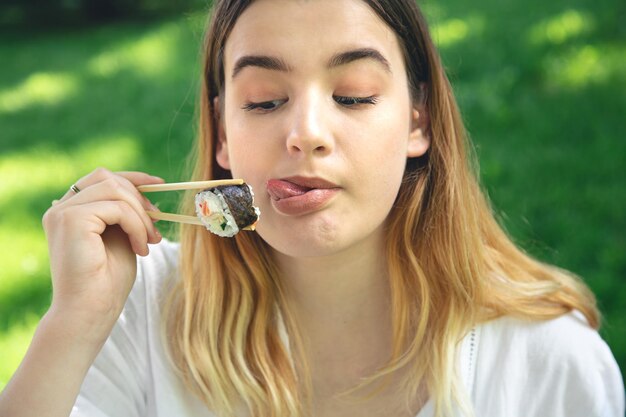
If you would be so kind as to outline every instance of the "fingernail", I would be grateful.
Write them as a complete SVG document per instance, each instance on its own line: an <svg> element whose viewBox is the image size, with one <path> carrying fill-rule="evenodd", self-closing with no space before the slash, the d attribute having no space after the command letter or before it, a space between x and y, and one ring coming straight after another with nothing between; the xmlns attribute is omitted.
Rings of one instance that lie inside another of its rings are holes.
<svg viewBox="0 0 626 417"><path fill-rule="evenodd" d="M158 207L151 203L150 204L150 209L153 211L160 211Z"/></svg>

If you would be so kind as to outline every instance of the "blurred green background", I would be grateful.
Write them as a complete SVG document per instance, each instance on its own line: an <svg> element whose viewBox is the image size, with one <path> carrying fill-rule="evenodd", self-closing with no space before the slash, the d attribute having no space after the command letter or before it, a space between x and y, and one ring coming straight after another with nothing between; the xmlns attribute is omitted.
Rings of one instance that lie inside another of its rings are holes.
<svg viewBox="0 0 626 417"><path fill-rule="evenodd" d="M624 371L626 367L626 249L626 122L626 3L621 0L485 0L479 4L460 0L437 1L427 0L422 3L459 100L464 117L480 158L482 179L501 221L520 245L538 257L581 275L596 293L605 318L602 332ZM198 57L207 5L195 0L173 2L141 0L42 0L10 1L0 6L0 263L0 389L5 385L24 354L39 318L47 309L51 292L46 244L40 219L52 200L62 195L75 180L101 165L114 170L143 170L171 181L185 180L187 152L194 136L194 112L199 73ZM174 210L177 195L158 196L162 210Z"/></svg>

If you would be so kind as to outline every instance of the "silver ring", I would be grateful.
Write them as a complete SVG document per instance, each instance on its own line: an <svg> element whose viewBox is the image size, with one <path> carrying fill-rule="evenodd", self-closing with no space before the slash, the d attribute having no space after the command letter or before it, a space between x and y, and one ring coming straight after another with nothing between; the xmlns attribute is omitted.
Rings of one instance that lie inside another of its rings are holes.
<svg viewBox="0 0 626 417"><path fill-rule="evenodd" d="M81 191L80 190L76 185L77 184L73 184L70 188L70 190L74 192L76 194L77 194Z"/></svg>

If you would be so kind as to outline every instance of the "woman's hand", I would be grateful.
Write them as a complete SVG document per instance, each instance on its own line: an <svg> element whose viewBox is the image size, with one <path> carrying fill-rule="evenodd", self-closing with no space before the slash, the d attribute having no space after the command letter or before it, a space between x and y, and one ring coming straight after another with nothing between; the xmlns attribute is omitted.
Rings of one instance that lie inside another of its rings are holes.
<svg viewBox="0 0 626 417"><path fill-rule="evenodd" d="M75 329L77 334L88 334L97 343L104 340L121 312L133 284L136 273L136 255L148 255L148 243L159 243L161 236L146 211L156 209L136 188L138 185L162 183L162 179L138 172L122 172L116 173L100 168L77 181L78 193L71 189L44 214L43 223L49 246L51 273L53 285L53 300L48 315L59 317L72 326L67 330Z"/></svg>
<svg viewBox="0 0 626 417"><path fill-rule="evenodd" d="M135 187L139 185L161 183L162 179L136 172L113 173L104 169L98 169L76 182L79 192L70 190L45 213L43 222L49 245L53 293L52 305L40 323L22 363L0 395L0 415L11 417L39 415L65 417L69 415L86 374L118 318L134 282L136 271L136 255L148 255L147 244L160 242L161 237L145 210L155 208Z"/></svg>

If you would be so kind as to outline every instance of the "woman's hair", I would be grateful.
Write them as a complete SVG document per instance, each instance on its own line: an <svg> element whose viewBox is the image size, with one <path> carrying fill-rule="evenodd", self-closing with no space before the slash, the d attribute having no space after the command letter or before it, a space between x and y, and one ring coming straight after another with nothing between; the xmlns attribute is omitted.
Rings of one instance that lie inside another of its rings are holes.
<svg viewBox="0 0 626 417"><path fill-rule="evenodd" d="M592 327L599 327L599 316L592 293L575 275L531 258L517 247L500 227L477 180L475 160L451 88L421 12L413 0L364 0L398 37L405 60L412 98L424 104L429 114L431 146L426 155L408 161L398 197L388 217L386 231L386 255L392 308L393 354L388 364L358 387L382 381L396 369L408 369L401 380L407 399L416 395L424 385L434 401L438 415L448 414L455 403L471 413L455 371L455 353L463 337L474 325L505 315L535 320L551 319L576 309L583 313ZM281 288L280 273L272 258L268 245L255 233L241 233L232 239L219 238L194 225L181 227L181 281L172 294L166 309L166 333L171 357L190 389L220 416L232 416L243 410L257 417L305 416L310 388L307 364L293 365L291 353L302 360L302 342ZM193 180L227 178L231 175L216 164L215 145L217 139L214 100L224 89L223 49L237 18L251 4L251 0L217 0L206 33L197 147L193 153L196 160ZM289 332L291 348L284 346L278 333L281 315ZM188 195L182 210L193 214L193 196Z"/></svg>

